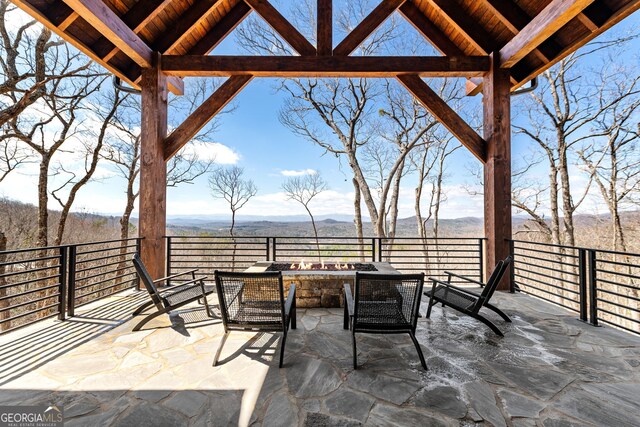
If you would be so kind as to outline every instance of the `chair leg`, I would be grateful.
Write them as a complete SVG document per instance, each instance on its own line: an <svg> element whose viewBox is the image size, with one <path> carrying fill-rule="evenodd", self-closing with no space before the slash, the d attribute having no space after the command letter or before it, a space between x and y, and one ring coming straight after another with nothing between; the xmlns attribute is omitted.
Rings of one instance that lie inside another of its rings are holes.
<svg viewBox="0 0 640 427"><path fill-rule="evenodd" d="M426 370L428 370L424 356L418 341L417 340L414 333L410 331L410 336L415 346L419 356L419 358L423 368Z"/></svg>
<svg viewBox="0 0 640 427"><path fill-rule="evenodd" d="M477 314L476 314L472 316L472 317L480 321L486 325L495 333L499 336L502 337L504 336L502 332L500 331L498 327L489 320L482 316Z"/></svg>
<svg viewBox="0 0 640 427"><path fill-rule="evenodd" d="M429 300L428 309L425 317L428 318L430 318L430 316L433 304L434 304L434 300L432 296Z"/></svg>
<svg viewBox="0 0 640 427"><path fill-rule="evenodd" d="M355 331L353 331L353 326L352 329L352 335L353 355L353 366L354 370L357 370L357 351L356 342Z"/></svg>
<svg viewBox="0 0 640 427"><path fill-rule="evenodd" d="M512 322L508 315L501 310L495 306L488 303L485 303L484 306L493 311L499 315L507 322Z"/></svg>
<svg viewBox="0 0 640 427"><path fill-rule="evenodd" d="M297 317L297 309L295 297L292 302L292 305L290 313L290 321L291 329L296 329L297 327L296 319Z"/></svg>
<svg viewBox="0 0 640 427"><path fill-rule="evenodd" d="M153 301L147 301L138 307L132 314L132 316L135 316L141 313L145 310L152 305L153 305Z"/></svg>
<svg viewBox="0 0 640 427"><path fill-rule="evenodd" d="M208 303L206 296L204 296L203 299L204 304L207 316L212 318L213 317L212 312Z"/></svg>
<svg viewBox="0 0 640 427"><path fill-rule="evenodd" d="M282 368L283 366L283 362L285 350L285 346L287 334L286 330L284 330L283 333L281 343L280 355L279 364L279 368Z"/></svg>
<svg viewBox="0 0 640 427"><path fill-rule="evenodd" d="M229 331L225 332L219 344L218 348L214 357L213 366L217 366L218 361L223 347L228 337L229 333Z"/></svg>

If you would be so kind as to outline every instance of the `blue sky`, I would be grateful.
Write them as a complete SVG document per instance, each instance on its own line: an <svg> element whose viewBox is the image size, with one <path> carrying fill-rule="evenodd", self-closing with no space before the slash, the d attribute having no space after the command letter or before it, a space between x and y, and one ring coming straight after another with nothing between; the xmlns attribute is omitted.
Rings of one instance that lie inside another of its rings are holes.
<svg viewBox="0 0 640 427"><path fill-rule="evenodd" d="M285 95L276 91L277 81L270 79L254 79L234 100L235 112L220 116L218 130L210 140L227 147L219 158L227 163L234 163L245 168L247 176L255 181L259 194L240 211L240 215L305 215L304 210L297 204L286 201L280 187L286 176L308 170L319 171L328 182L330 188L311 205L316 214L353 215L351 172L347 164L340 165L335 156L326 153L320 148L294 134L279 122L278 115ZM477 166L477 160L462 148L448 160L446 187L447 199L442 208L442 217L449 218L482 215L482 197L470 196L465 188L476 181L468 169ZM125 206L124 181L108 172L109 164L102 164L103 179L90 184L79 193L74 210L119 215ZM228 206L210 196L206 177L201 177L195 183L168 189L168 215L190 215L227 214ZM0 195L28 202L35 203L37 199L34 171L29 166L0 184ZM413 193L414 179L409 177L403 183L400 202L400 217L413 216ZM514 136L513 155L516 160L529 150L529 145ZM233 35L215 51L219 54L238 53ZM640 16L637 12L613 31L623 31L640 25ZM584 209L599 209L595 200ZM479 109L481 96L472 101ZM544 170L540 169L540 177L544 177ZM513 105L517 106L518 100L514 98ZM633 46L640 49L636 41ZM578 176L576 180L578 187L580 180Z"/></svg>

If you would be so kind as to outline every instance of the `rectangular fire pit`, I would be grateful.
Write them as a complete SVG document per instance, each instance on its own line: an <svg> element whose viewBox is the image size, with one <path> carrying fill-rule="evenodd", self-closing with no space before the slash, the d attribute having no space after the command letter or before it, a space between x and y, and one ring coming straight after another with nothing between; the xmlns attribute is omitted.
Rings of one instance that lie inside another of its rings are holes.
<svg viewBox="0 0 640 427"><path fill-rule="evenodd" d="M377 272L385 274L400 274L388 263L327 263L323 265L318 263L303 265L311 269L298 269L300 263L281 261L276 262L266 261L256 263L245 271L250 272L282 271L285 292L288 292L291 283L296 283L296 303L299 308L314 308L318 307L335 308L343 306L343 284L348 283L354 285L356 271Z"/></svg>

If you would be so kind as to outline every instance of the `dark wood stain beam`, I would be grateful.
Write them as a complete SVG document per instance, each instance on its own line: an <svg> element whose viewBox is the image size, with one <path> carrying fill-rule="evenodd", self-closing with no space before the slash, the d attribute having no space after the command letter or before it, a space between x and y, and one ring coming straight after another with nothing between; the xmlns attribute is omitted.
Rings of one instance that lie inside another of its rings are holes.
<svg viewBox="0 0 640 427"><path fill-rule="evenodd" d="M382 25L387 18L405 2L405 0L383 0L380 4L355 27L334 49L333 54L339 56L345 56L349 55L354 51L378 28Z"/></svg>
<svg viewBox="0 0 640 427"><path fill-rule="evenodd" d="M463 56L464 52L445 34L430 20L426 16L414 3L407 1L399 8L399 13L406 18L411 25L420 33L439 51L444 55L457 56Z"/></svg>
<svg viewBox="0 0 640 427"><path fill-rule="evenodd" d="M504 68L509 68L513 66L550 37L558 30L584 10L594 0L553 0L524 28L510 41L500 51L500 65Z"/></svg>
<svg viewBox="0 0 640 427"><path fill-rule="evenodd" d="M243 0L257 13L300 55L316 55L316 48L284 17L266 0Z"/></svg>
<svg viewBox="0 0 640 427"><path fill-rule="evenodd" d="M317 27L316 31L317 45L317 54L322 56L331 55L333 50L333 25L332 0L317 0Z"/></svg>
<svg viewBox="0 0 640 427"><path fill-rule="evenodd" d="M397 77L401 84L421 102L425 108L429 110L466 148L470 150L472 154L482 162L486 162L487 150L485 140L470 126L434 91L417 75L402 75Z"/></svg>
<svg viewBox="0 0 640 427"><path fill-rule="evenodd" d="M459 77L482 76L489 68L489 58L485 56L472 56L454 57L446 56L408 57L312 56L201 56L165 55L162 59L162 71L169 75L182 76L225 76L249 74L259 77L374 77L389 78L402 74L414 74L427 77L455 76Z"/></svg>
<svg viewBox="0 0 640 427"><path fill-rule="evenodd" d="M247 85L252 78L252 75L240 75L231 77L224 83L188 117L164 140L164 157L167 161L172 157L190 140L220 111Z"/></svg>

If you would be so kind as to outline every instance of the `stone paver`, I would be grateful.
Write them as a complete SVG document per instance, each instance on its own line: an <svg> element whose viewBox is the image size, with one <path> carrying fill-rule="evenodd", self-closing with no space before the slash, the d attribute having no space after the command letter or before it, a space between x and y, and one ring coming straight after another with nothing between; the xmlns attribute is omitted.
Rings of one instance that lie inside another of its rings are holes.
<svg viewBox="0 0 640 427"><path fill-rule="evenodd" d="M298 328L288 335L284 369L278 369L279 334L232 333L224 349L219 367L211 364L223 329L219 319L206 319L197 303L172 317L160 318L142 332L132 332L131 310L146 298L143 294L123 293L82 308L76 318L65 322L47 321L0 337L0 405L55 403L64 407L68 426L106 425L125 426L225 426L229 425L300 426L419 425L442 426L483 425L523 427L616 426L637 425L640 409L640 338L608 327L595 328L577 321L571 313L524 295L496 294L496 304L513 317L512 325L496 319L506 336L500 339L481 323L436 306L430 319L420 319L417 333L430 369L423 372L409 336L357 335L359 370L353 371L350 332L342 329L342 309L298 309Z"/></svg>

